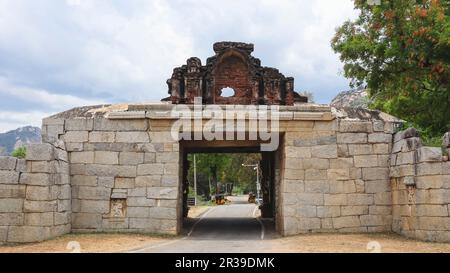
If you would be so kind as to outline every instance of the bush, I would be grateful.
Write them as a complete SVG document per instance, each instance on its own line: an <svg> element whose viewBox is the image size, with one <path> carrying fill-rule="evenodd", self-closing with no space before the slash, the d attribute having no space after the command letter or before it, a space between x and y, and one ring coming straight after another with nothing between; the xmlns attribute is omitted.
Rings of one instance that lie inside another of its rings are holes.
<svg viewBox="0 0 450 273"><path fill-rule="evenodd" d="M12 152L11 156L12 155L14 157L23 159L24 158L26 157L26 148L24 147L20 147L16 149Z"/></svg>

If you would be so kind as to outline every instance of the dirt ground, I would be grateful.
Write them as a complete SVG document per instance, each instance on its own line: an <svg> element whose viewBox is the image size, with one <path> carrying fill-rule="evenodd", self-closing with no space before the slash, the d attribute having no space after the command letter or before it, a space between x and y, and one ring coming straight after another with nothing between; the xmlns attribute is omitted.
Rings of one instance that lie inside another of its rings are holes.
<svg viewBox="0 0 450 273"><path fill-rule="evenodd" d="M272 239L270 243L272 247L270 251L262 250L266 252L291 253L356 253L379 252L388 253L392 252L397 253L413 252L434 253L450 253L450 244L434 243L423 242L406 239L395 234L310 234L289 237ZM76 244L70 244L70 242L78 242L80 247L79 252L86 253L100 253L123 252L149 246L153 244L160 244L176 238L141 234L109 234L97 233L95 234L71 234L40 243L17 245L0 246L0 253L64 253L78 251Z"/></svg>
<svg viewBox="0 0 450 273"><path fill-rule="evenodd" d="M299 253L351 253L407 253L450 253L450 243L436 243L424 242L408 239L395 234L383 234L311 234L275 239L273 245L272 252L279 252L284 253L288 252Z"/></svg>
<svg viewBox="0 0 450 273"><path fill-rule="evenodd" d="M109 234L97 233L95 234L70 234L66 235L40 243L13 245L8 245L0 246L0 253L69 253L73 252L78 253L99 253L124 252L131 249L143 247L148 245L161 243L169 239L168 237L140 234Z"/></svg>

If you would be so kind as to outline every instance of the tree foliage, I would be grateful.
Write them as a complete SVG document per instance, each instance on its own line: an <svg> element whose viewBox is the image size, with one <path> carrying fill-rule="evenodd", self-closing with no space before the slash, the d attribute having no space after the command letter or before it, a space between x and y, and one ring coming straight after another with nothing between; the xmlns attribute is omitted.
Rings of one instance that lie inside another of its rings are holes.
<svg viewBox="0 0 450 273"><path fill-rule="evenodd" d="M434 135L441 134L450 129L450 91L449 87L450 71L450 27L449 2L436 0L409 0L381 1L380 5L372 5L365 0L354 0L355 8L360 11L359 17L354 21L348 21L338 28L332 42L332 48L338 53L344 64L344 75L351 80L351 87L367 86L373 103L371 107L390 113L408 121L428 133Z"/></svg>

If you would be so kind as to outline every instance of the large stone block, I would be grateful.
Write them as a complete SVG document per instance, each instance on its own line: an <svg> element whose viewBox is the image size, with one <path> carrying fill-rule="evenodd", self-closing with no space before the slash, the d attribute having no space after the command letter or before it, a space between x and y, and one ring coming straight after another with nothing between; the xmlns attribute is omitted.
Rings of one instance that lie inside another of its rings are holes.
<svg viewBox="0 0 450 273"><path fill-rule="evenodd" d="M354 161L355 167L359 167L357 168L364 167L377 167L378 165L378 156L376 155L363 155L359 156L355 156L354 158Z"/></svg>
<svg viewBox="0 0 450 273"><path fill-rule="evenodd" d="M23 225L24 221L24 214L22 213L0 213L0 226L19 226ZM2 240L0 236L0 245L2 242ZM5 240L6 240L6 238L2 239Z"/></svg>
<svg viewBox="0 0 450 273"><path fill-rule="evenodd" d="M329 182L330 186L330 193L354 193L358 192L356 190L355 181L351 180L345 180L341 181L331 181Z"/></svg>
<svg viewBox="0 0 450 273"><path fill-rule="evenodd" d="M101 118L95 118L94 121L94 131L147 131L148 129L148 121L144 119L122 120L112 120L99 117Z"/></svg>
<svg viewBox="0 0 450 273"><path fill-rule="evenodd" d="M297 193L304 192L305 190L304 182L300 180L291 180L285 179L283 185L283 192L286 193Z"/></svg>
<svg viewBox="0 0 450 273"><path fill-rule="evenodd" d="M10 198L6 198L4 199L0 199L0 213L18 213L22 212L23 206L23 199L16 199Z"/></svg>
<svg viewBox="0 0 450 273"><path fill-rule="evenodd" d="M391 190L390 181L388 180L373 180L369 181L366 181L365 184L365 192L367 193L371 193L388 192Z"/></svg>
<svg viewBox="0 0 450 273"><path fill-rule="evenodd" d="M93 129L93 119L91 118L77 118L75 119L69 119L65 120L65 129L68 131L92 131Z"/></svg>
<svg viewBox="0 0 450 273"><path fill-rule="evenodd" d="M40 201L24 200L23 211L28 213L29 212L37 213L40 212L40 213L47 212L52 212L56 211L57 206L57 202L55 201Z"/></svg>
<svg viewBox="0 0 450 273"><path fill-rule="evenodd" d="M107 188L99 187L94 187L80 186L78 187L77 188L77 198L81 199L92 200L109 200L111 195L111 189Z"/></svg>
<svg viewBox="0 0 450 273"><path fill-rule="evenodd" d="M176 220L177 220L177 212L176 208L172 208L156 207L150 207L150 217L157 219Z"/></svg>
<svg viewBox="0 0 450 273"><path fill-rule="evenodd" d="M19 173L15 171L6 171L0 170L0 184L18 184L19 182Z"/></svg>
<svg viewBox="0 0 450 273"><path fill-rule="evenodd" d="M338 217L341 215L340 210L340 206L318 206L317 209L317 216L320 218L325 218Z"/></svg>
<svg viewBox="0 0 450 273"><path fill-rule="evenodd" d="M119 154L118 152L104 151L95 151L94 154L94 162L97 164L111 165L115 165L119 164Z"/></svg>
<svg viewBox="0 0 450 273"><path fill-rule="evenodd" d="M94 152L90 151L86 152L71 152L70 155L70 161L71 163L80 164L93 164L94 162Z"/></svg>
<svg viewBox="0 0 450 273"><path fill-rule="evenodd" d="M314 206L305 205L298 207L296 210L296 216L299 217L317 217L317 206Z"/></svg>
<svg viewBox="0 0 450 273"><path fill-rule="evenodd" d="M354 206L351 205L347 206L342 206L341 209L341 215L344 216L349 216L364 215L369 213L369 208L367 205L359 206Z"/></svg>
<svg viewBox="0 0 450 273"><path fill-rule="evenodd" d="M441 217L446 217L449 215L448 206L446 205L417 205L416 208L416 215L419 216L429 216L434 217L432 216Z"/></svg>
<svg viewBox="0 0 450 273"><path fill-rule="evenodd" d="M348 228L356 227L360 227L361 225L359 218L359 216L343 216L345 217L341 217L333 218L333 227L337 229Z"/></svg>
<svg viewBox="0 0 450 273"><path fill-rule="evenodd" d="M65 142L76 142L80 143L84 142L88 142L89 138L89 134L88 131L69 131L65 133L62 138Z"/></svg>
<svg viewBox="0 0 450 273"><path fill-rule="evenodd" d="M111 143L115 142L115 138L116 134L115 132L99 131L94 131L89 133L89 142L92 143Z"/></svg>
<svg viewBox="0 0 450 273"><path fill-rule="evenodd" d="M45 143L41 144L32 144L26 145L26 160L35 161L41 160L45 161L49 161L54 159L54 149L52 145Z"/></svg>
<svg viewBox="0 0 450 273"><path fill-rule="evenodd" d="M108 214L110 211L110 201L108 200L79 200L79 212L85 213L104 214Z"/></svg>
<svg viewBox="0 0 450 273"><path fill-rule="evenodd" d="M129 197L127 200L127 206L130 207L152 207L156 206L156 201L155 199L151 199L144 197Z"/></svg>
<svg viewBox="0 0 450 273"><path fill-rule="evenodd" d="M144 163L144 153L128 152L121 152L119 158L119 163L122 165L135 165Z"/></svg>
<svg viewBox="0 0 450 273"><path fill-rule="evenodd" d="M390 144L377 143L379 144L373 144L373 153L378 154L389 154L390 152Z"/></svg>
<svg viewBox="0 0 450 273"><path fill-rule="evenodd" d="M115 183L114 187L120 189L125 189L134 188L135 186L135 178L125 178L119 177L115 179Z"/></svg>
<svg viewBox="0 0 450 273"><path fill-rule="evenodd" d="M305 171L301 169L285 169L284 177L287 179L294 179L303 180L305 176Z"/></svg>
<svg viewBox="0 0 450 273"><path fill-rule="evenodd" d="M30 226L53 226L54 224L54 213L52 212L45 212L43 213L26 213L25 216L25 222L24 220L25 225Z"/></svg>
<svg viewBox="0 0 450 273"><path fill-rule="evenodd" d="M175 176L163 175L161 179L161 186L166 187L173 187L178 186L178 180L179 180L178 176Z"/></svg>
<svg viewBox="0 0 450 273"><path fill-rule="evenodd" d="M96 229L100 230L101 229L102 221L102 216L101 214L87 213L73 213L72 216L72 228L75 229Z"/></svg>
<svg viewBox="0 0 450 273"><path fill-rule="evenodd" d="M289 168L295 169L313 169L324 170L329 168L330 166L330 159L314 158L297 159L295 158L286 158L286 160L285 165L286 163L287 165L289 161ZM288 167L286 164L286 168L288 168ZM296 162L296 164L292 163Z"/></svg>
<svg viewBox="0 0 450 273"><path fill-rule="evenodd" d="M348 201L347 198L347 194L325 194L324 197L324 202L325 206L334 206L347 205Z"/></svg>
<svg viewBox="0 0 450 273"><path fill-rule="evenodd" d="M309 147L299 147L289 146L285 148L286 157L291 158L311 158L311 148Z"/></svg>
<svg viewBox="0 0 450 273"><path fill-rule="evenodd" d="M363 194L358 193L354 194L348 194L348 205L370 205L374 204L374 198L373 194Z"/></svg>
<svg viewBox="0 0 450 273"><path fill-rule="evenodd" d="M373 154L373 145L369 144L350 144L348 145L349 155L368 155Z"/></svg>
<svg viewBox="0 0 450 273"><path fill-rule="evenodd" d="M71 177L71 184L74 186L97 186L97 176L76 175L75 175Z"/></svg>
<svg viewBox="0 0 450 273"><path fill-rule="evenodd" d="M363 144L367 143L368 139L367 138L367 134L365 133L338 133L337 136L337 143L340 144Z"/></svg>
<svg viewBox="0 0 450 273"><path fill-rule="evenodd" d="M440 147L421 147L417 150L418 162L438 162L442 161L442 151Z"/></svg>
<svg viewBox="0 0 450 273"><path fill-rule="evenodd" d="M298 227L299 231L304 231L319 230L321 226L321 223L320 218L300 218L298 221L299 226Z"/></svg>
<svg viewBox="0 0 450 273"><path fill-rule="evenodd" d="M361 225L364 226L391 226L392 222L392 216L388 215L364 215L360 216Z"/></svg>
<svg viewBox="0 0 450 273"><path fill-rule="evenodd" d="M368 134L368 139L369 143L391 143L392 141L392 136L391 134L379 133Z"/></svg>
<svg viewBox="0 0 450 273"><path fill-rule="evenodd" d="M138 176L153 175L162 175L164 172L164 165L159 163L154 163L156 164L143 164L138 166L137 169L137 174Z"/></svg>
<svg viewBox="0 0 450 273"><path fill-rule="evenodd" d="M418 176L433 175L438 175L442 173L442 166L441 162L435 162L431 163L427 162L426 163L422 163L415 165L417 166L416 171L417 169L417 174Z"/></svg>
<svg viewBox="0 0 450 273"><path fill-rule="evenodd" d="M311 149L311 156L317 158L328 158L326 159L337 158L338 156L337 145L335 144L330 144L332 145L327 145L313 146Z"/></svg>
<svg viewBox="0 0 450 273"><path fill-rule="evenodd" d="M28 200L41 201L49 201L57 199L58 191L58 187L56 186L49 187L47 186L34 186L28 185L26 188L26 199Z"/></svg>
<svg viewBox="0 0 450 273"><path fill-rule="evenodd" d="M362 171L362 176L364 180L374 180L389 179L389 168L363 168Z"/></svg>
<svg viewBox="0 0 450 273"><path fill-rule="evenodd" d="M418 223L419 229L428 230L435 230L448 231L450 228L450 217L419 217L418 219Z"/></svg>
<svg viewBox="0 0 450 273"><path fill-rule="evenodd" d="M331 159L330 162L330 167L328 168L335 169L339 169L350 168L354 166L353 157L349 157L351 158L345 158Z"/></svg>
<svg viewBox="0 0 450 273"><path fill-rule="evenodd" d="M151 187L147 189L147 196L148 198L157 199L177 199L178 197L178 188L174 187Z"/></svg>
<svg viewBox="0 0 450 273"><path fill-rule="evenodd" d="M414 128L409 128L407 129L399 132L394 135L394 142L397 142L403 139L413 138L416 137L420 137L420 133Z"/></svg>
<svg viewBox="0 0 450 273"><path fill-rule="evenodd" d="M178 163L179 161L179 153L177 152L166 152L162 153L156 153L156 162L161 163Z"/></svg>
<svg viewBox="0 0 450 273"><path fill-rule="evenodd" d="M161 220L150 218L129 218L129 227L130 229L134 229L141 230L147 232L159 232L160 230Z"/></svg>
<svg viewBox="0 0 450 273"><path fill-rule="evenodd" d="M121 143L147 143L150 141L149 136L147 132L117 132L116 135L116 142Z"/></svg>
<svg viewBox="0 0 450 273"><path fill-rule="evenodd" d="M24 198L25 196L25 186L23 185L6 185L0 184L0 198Z"/></svg>
<svg viewBox="0 0 450 273"><path fill-rule="evenodd" d="M20 184L28 185L43 186L49 186L54 184L55 180L55 179L54 175L49 174L45 173L23 173L20 177Z"/></svg>
<svg viewBox="0 0 450 273"><path fill-rule="evenodd" d="M161 186L162 175L148 175L146 176L140 176L136 177L135 183L136 187L157 187Z"/></svg>
<svg viewBox="0 0 450 273"><path fill-rule="evenodd" d="M344 120L340 120L339 127L339 131L342 132L355 132L353 133L362 132L369 133L373 131L372 122L368 121L360 121Z"/></svg>
<svg viewBox="0 0 450 273"><path fill-rule="evenodd" d="M346 180L350 179L350 170L348 169L328 169L327 173L328 179L333 181L336 180Z"/></svg>
<svg viewBox="0 0 450 273"><path fill-rule="evenodd" d="M320 193L298 193L300 194L296 194L296 199L298 204L301 205L313 205L317 206L324 205L324 194Z"/></svg>
<svg viewBox="0 0 450 273"><path fill-rule="evenodd" d="M86 165L86 170L85 174L89 175L107 177L136 177L137 171L137 166L133 166L119 165L120 166L112 165L91 164L87 164L89 165Z"/></svg>
<svg viewBox="0 0 450 273"><path fill-rule="evenodd" d="M8 237L7 241L10 243L22 243L39 242L48 239L51 235L49 227L27 226L10 226L8 233Z"/></svg>
<svg viewBox="0 0 450 273"><path fill-rule="evenodd" d="M17 161L17 159L13 157L8 157L0 156L0 170L8 170L10 171L15 170L16 165Z"/></svg>
<svg viewBox="0 0 450 273"><path fill-rule="evenodd" d="M328 193L330 188L329 183L327 180L320 180L316 181L306 181L304 182L305 188L305 192L308 193Z"/></svg>
<svg viewBox="0 0 450 273"><path fill-rule="evenodd" d="M327 180L328 176L327 174L327 170L326 170L309 169L305 171L305 180Z"/></svg>
<svg viewBox="0 0 450 273"><path fill-rule="evenodd" d="M150 218L151 216L150 207L145 207L141 206L143 207L128 207L127 210L127 215L128 217L139 218Z"/></svg>

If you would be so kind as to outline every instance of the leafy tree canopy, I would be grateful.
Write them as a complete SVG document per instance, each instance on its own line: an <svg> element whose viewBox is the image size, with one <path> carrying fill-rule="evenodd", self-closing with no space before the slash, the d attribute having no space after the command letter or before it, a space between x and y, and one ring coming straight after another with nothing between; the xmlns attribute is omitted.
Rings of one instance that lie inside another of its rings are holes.
<svg viewBox="0 0 450 273"><path fill-rule="evenodd" d="M344 75L351 80L351 87L367 85L373 103L372 107L392 114L400 118L407 120L427 134L442 136L444 132L450 130L450 90L449 86L450 72L450 29L449 2L436 0L381 0L379 5L373 5L374 1L360 0L354 0L355 8L360 11L359 17L354 21L348 21L338 28L332 42L332 47L344 63Z"/></svg>

